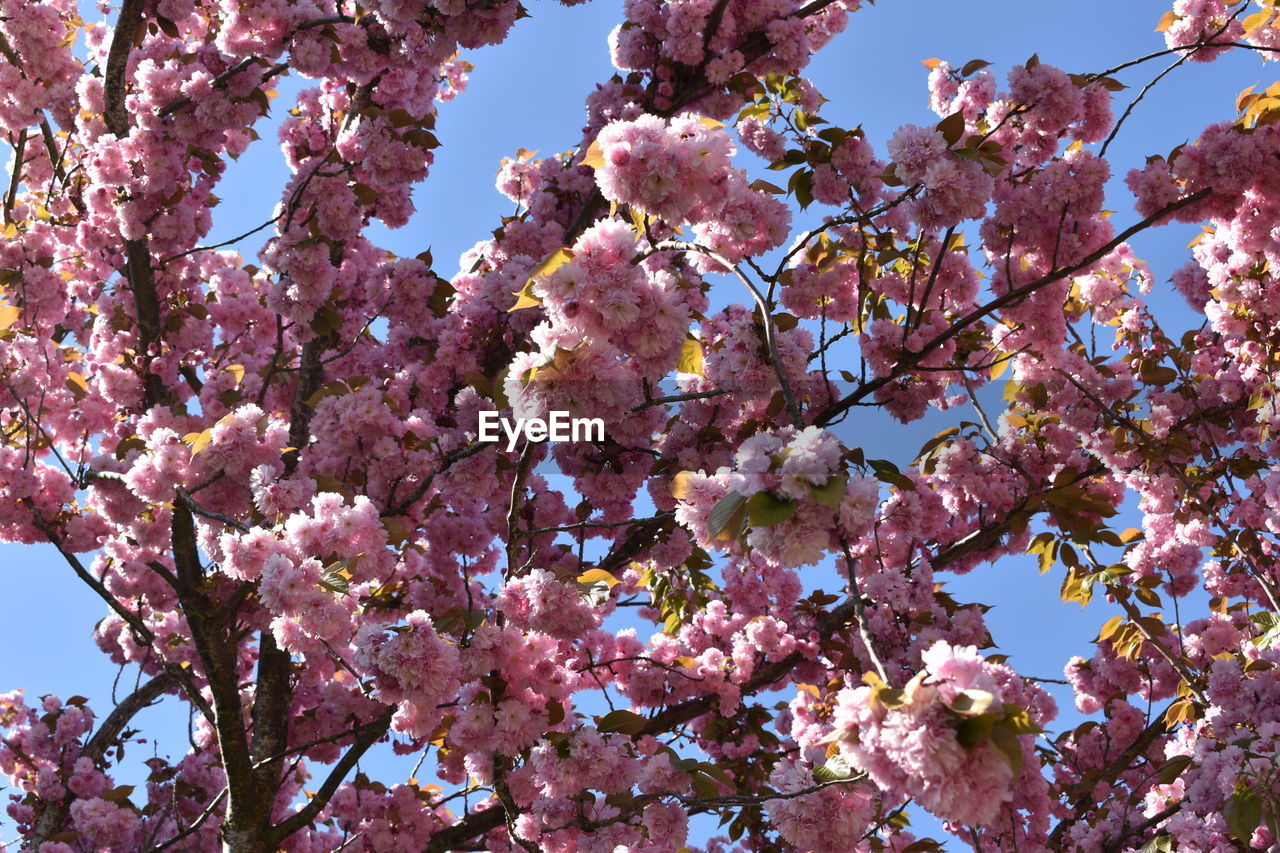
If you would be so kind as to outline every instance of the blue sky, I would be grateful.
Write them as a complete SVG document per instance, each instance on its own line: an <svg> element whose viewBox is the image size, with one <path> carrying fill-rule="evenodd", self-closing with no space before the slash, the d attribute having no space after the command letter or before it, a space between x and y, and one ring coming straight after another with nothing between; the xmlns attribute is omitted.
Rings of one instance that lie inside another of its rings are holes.
<svg viewBox="0 0 1280 853"><path fill-rule="evenodd" d="M440 273L453 272L459 254L498 225L511 206L492 186L499 160L522 147L548 154L566 150L577 141L584 119L583 98L612 72L605 43L609 30L621 20L621 0L599 0L569 9L549 0L525 0L533 17L520 21L507 43L465 56L476 65L468 92L442 109L437 132L442 142L431 177L415 197L420 214L400 231L373 230L374 238L395 252L411 256L431 246ZM998 77L1036 52L1044 61L1078 73L1097 71L1164 47L1153 27L1170 4L1156 0L1079 0L1069 5L1011 0L884 2L852 14L849 29L815 59L808 73L829 100L823 116L841 126L861 125L879 147L899 124L937 121L928 111L923 60L936 55L957 65L973 57L991 61ZM0 575L5 593L0 600L0 691L24 686L31 697L50 692L87 695L104 715L115 671L93 645L90 631L106 610L49 548L0 545ZM956 597L997 605L988 615L994 635L1020 670L1057 678L1068 655L1088 652L1089 641L1110 612L1097 604L1086 610L1057 603L1058 576L1039 577L1030 558L1007 560L951 584ZM1121 227L1137 219L1120 180L1129 168L1194 137L1206 123L1234 118L1234 96L1245 87L1275 79L1254 54L1243 54L1178 69L1140 104L1110 152L1115 174L1110 205ZM285 175L279 151L264 130L264 140L233 166L221 189L213 239L227 238L271 217ZM1136 252L1152 264L1159 284L1149 299L1168 328L1179 331L1198 321L1168 284L1168 275L1186 259L1185 244L1198 228L1173 227L1135 239ZM845 442L866 445L867 455L908 463L922 442L955 417L903 427L867 416L848 425ZM143 729L156 725L164 754L185 749L185 716L160 708L139 717ZM1116 94L1118 110L1170 60L1163 57L1120 76L1131 88ZM11 836L12 826L0 815L0 842ZM759 171L747 154L742 165ZM249 257L260 243L243 247ZM298 81L283 83L286 94ZM287 97L274 102L282 112Z"/></svg>

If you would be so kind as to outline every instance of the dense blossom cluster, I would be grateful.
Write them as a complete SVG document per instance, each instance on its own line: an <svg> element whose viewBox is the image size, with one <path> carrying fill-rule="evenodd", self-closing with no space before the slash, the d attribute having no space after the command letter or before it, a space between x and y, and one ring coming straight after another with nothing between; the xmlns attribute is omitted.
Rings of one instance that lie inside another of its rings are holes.
<svg viewBox="0 0 1280 853"><path fill-rule="evenodd" d="M790 427L773 433L760 433L743 442L736 451L733 468L723 467L712 475L694 474L682 485L683 498L675 516L701 542L712 547L727 526L714 516L718 509L737 502L743 504L749 529L741 542L769 562L791 567L815 564L839 539L855 540L869 531L877 510L879 482L871 477L846 478L842 448L833 435L814 426L798 431Z"/></svg>
<svg viewBox="0 0 1280 853"><path fill-rule="evenodd" d="M1124 174L1137 220L1108 192L1119 80L1028 61L1000 76L983 62L926 62L933 121L917 120L878 140L843 126L803 69L853 19L858 0L630 0L609 44L618 75L593 90L573 153L543 158L522 149L501 164L495 185L517 208L447 276L429 253L399 258L375 243L369 225L404 226L434 162L436 106L463 93L471 67L460 51L501 42L525 14L516 0L307 0L127 0L92 23L72 1L0 0L0 125L12 154L0 236L0 540L51 545L107 608L93 639L127 673L116 701L0 694L0 771L8 780L7 821L36 853L414 851L925 853L942 848L903 818L925 810L958 842L985 851L1219 851L1272 848L1280 837L1280 602L1276 352L1280 350L1280 96L1274 87L1238 97L1239 116ZM997 653L983 604L953 598L946 580L1029 551L1068 601L1106 611L1092 649L1065 662L1065 679L1034 678ZM1272 2L1178 0L1158 26L1178 61L1280 48L1280 13ZM272 217L229 246L207 246L228 161L273 132L289 172ZM1128 237L1175 220L1204 228L1171 283L1204 322L1181 337L1162 330L1153 309L1165 271L1136 257ZM606 437L573 443L480 441L482 415L600 418ZM137 772L133 717L157 700L187 706L191 743L158 745ZM882 459L881 425L932 415L948 424L911 459ZM422 757L412 779L387 785L361 772L376 748ZM280 76L307 80L268 132ZM1042 680L1088 720L1070 728ZM711 839L692 817L711 813L723 827ZM983 386L1004 375L1003 411ZM1136 504L1138 527L1116 523Z"/></svg>
<svg viewBox="0 0 1280 853"><path fill-rule="evenodd" d="M997 814L1007 805L1033 809L1044 805L1046 784L1036 765L1032 741L1035 731L1055 715L1055 704L1039 687L1026 685L1011 669L986 663L973 647L955 648L940 640L922 654L925 669L908 683L898 699L888 700L882 688L867 686L843 690L838 697L833 721L852 765L863 770L883 790L905 792L933 812L967 825L995 824ZM1025 712L1024 704L1038 707L1022 729L1008 727L1009 718ZM958 777L966 780L963 786L954 784Z"/></svg>

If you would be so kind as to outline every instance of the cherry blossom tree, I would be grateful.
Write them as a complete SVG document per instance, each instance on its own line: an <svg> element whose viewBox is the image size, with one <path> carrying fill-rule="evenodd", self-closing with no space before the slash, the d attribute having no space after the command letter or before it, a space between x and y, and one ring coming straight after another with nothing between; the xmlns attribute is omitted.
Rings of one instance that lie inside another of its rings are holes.
<svg viewBox="0 0 1280 853"><path fill-rule="evenodd" d="M517 210L454 265L379 249L367 227L405 225L433 159L436 106L466 88L465 49L501 42L525 12L515 0L127 0L92 24L74 0L0 0L0 126L13 153L0 246L0 539L52 545L105 606L95 640L109 660L140 675L135 690L107 709L79 697L0 695L0 761L23 851L119 851L935 851L942 842L913 834L907 816L930 812L959 843L983 851L1236 851L1280 844L1280 488L1275 399L1280 347L1280 84L1240 95L1237 118L1127 172L1128 199L1104 201L1110 142L1123 130L1149 66L1280 51L1280 3L1178 0L1160 23L1166 47L1114 68L1061 70L1036 60L1001 71L957 57L926 62L934 122L901 127L882 148L840 123L804 70L811 56L856 19L859 0L629 0L609 46L618 72L588 97L586 128L560 157L514 153L497 178ZM1054 698L995 654L981 604L955 600L942 583L1028 551L1060 579L1063 600L1117 610L1065 672L1086 723L1057 729ZM227 244L208 244L224 170L286 109L278 137L290 173L273 218ZM1204 227L1171 281L1204 324L1176 340L1160 328L1146 299L1169 288L1127 242L1172 220ZM191 709L190 751L147 761L147 778L126 786L120 762L135 714L157 701ZM951 422L912 459L875 459L836 426L864 408L907 423L931 415ZM574 442L480 440L486 412L529 422L556 412L602 419L606 437ZM423 781L372 780L355 767L373 748L420 755ZM284 76L308 81L291 105L272 98ZM1136 497L1141 527L1119 528L1120 504ZM720 820L717 839L689 832L697 815ZM1003 375L1001 410L981 391ZM767 164L778 184L746 174Z"/></svg>

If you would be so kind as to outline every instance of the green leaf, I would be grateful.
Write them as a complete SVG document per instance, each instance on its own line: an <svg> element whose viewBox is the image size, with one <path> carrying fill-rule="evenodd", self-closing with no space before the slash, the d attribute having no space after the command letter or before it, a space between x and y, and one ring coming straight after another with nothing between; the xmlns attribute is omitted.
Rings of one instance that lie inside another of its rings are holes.
<svg viewBox="0 0 1280 853"><path fill-rule="evenodd" d="M846 475L842 473L832 476L824 485L812 487L812 493L813 500L820 505L834 509L838 508L847 490L848 479Z"/></svg>
<svg viewBox="0 0 1280 853"><path fill-rule="evenodd" d="M127 800L134 790L134 786L125 785L115 787L104 793L100 794L100 798L117 804Z"/></svg>
<svg viewBox="0 0 1280 853"><path fill-rule="evenodd" d="M692 495L693 489L693 482L697 476L694 472L686 471L680 471L674 476L670 489L671 495L678 500L686 500Z"/></svg>
<svg viewBox="0 0 1280 853"><path fill-rule="evenodd" d="M1005 715L1003 725L1015 734L1039 734L1044 730L1034 722L1025 708L1015 704L1005 703L1003 707Z"/></svg>
<svg viewBox="0 0 1280 853"><path fill-rule="evenodd" d="M1065 602L1078 602L1083 609L1092 599L1094 578L1086 574L1081 569L1073 568L1068 570L1061 587L1060 594L1061 600Z"/></svg>
<svg viewBox="0 0 1280 853"><path fill-rule="evenodd" d="M873 470L877 478L904 491L915 491L915 483L900 472L897 466L887 460L873 459L868 459L867 463Z"/></svg>
<svg viewBox="0 0 1280 853"><path fill-rule="evenodd" d="M762 179L757 179L750 184L750 189L757 192L761 192L770 194L781 195L785 194L785 190L769 182Z"/></svg>
<svg viewBox="0 0 1280 853"><path fill-rule="evenodd" d="M736 538L742 531L745 521L747 498L736 491L728 494L714 506L708 516L707 525L709 534L713 540Z"/></svg>
<svg viewBox="0 0 1280 853"><path fill-rule="evenodd" d="M1022 744L1017 736L1007 727L997 725L990 731L989 738L993 746L1000 751L1012 770L1015 781L1020 774L1023 760Z"/></svg>
<svg viewBox="0 0 1280 853"><path fill-rule="evenodd" d="M967 716L977 716L986 713L994 701L996 696L986 691L970 689L961 692L949 703L949 707L957 713Z"/></svg>
<svg viewBox="0 0 1280 853"><path fill-rule="evenodd" d="M541 305L541 300L533 294L532 287L536 281L553 273L573 258L573 252L567 248L561 248L551 254L534 268L522 289L513 293L518 298L514 305L508 309L508 313L531 307L537 307Z"/></svg>
<svg viewBox="0 0 1280 853"><path fill-rule="evenodd" d="M896 709L906 704L906 696L905 691L901 689L884 686L873 691L872 700L890 710Z"/></svg>
<svg viewBox="0 0 1280 853"><path fill-rule="evenodd" d="M647 723L646 719L640 715L626 710L615 710L601 717L595 717L597 729L603 733L610 733L614 732L635 735L640 733Z"/></svg>
<svg viewBox="0 0 1280 853"><path fill-rule="evenodd" d="M804 209L811 205L814 199L813 197L812 186L814 174L812 170L807 169L798 173L798 177L795 183L795 193L797 201L802 209Z"/></svg>
<svg viewBox="0 0 1280 853"><path fill-rule="evenodd" d="M928 838L916 841L902 849L901 853L937 853L945 851L936 840Z"/></svg>
<svg viewBox="0 0 1280 853"><path fill-rule="evenodd" d="M844 756L837 754L828 759L824 765L814 768L813 775L816 781L823 783L847 779L851 778L854 774L854 770Z"/></svg>
<svg viewBox="0 0 1280 853"><path fill-rule="evenodd" d="M767 101L758 101L743 108L738 115L737 120L739 122L745 119L752 118L763 120L767 118L771 111L771 104Z"/></svg>
<svg viewBox="0 0 1280 853"><path fill-rule="evenodd" d="M356 563L356 558L349 558L336 561L324 567L319 583L322 588L338 594L347 594L351 575L350 568Z"/></svg>
<svg viewBox="0 0 1280 853"><path fill-rule="evenodd" d="M1140 376L1144 384L1151 385L1166 385L1176 380L1178 376L1177 372L1173 368L1165 366L1153 365L1142 370Z"/></svg>
<svg viewBox="0 0 1280 853"><path fill-rule="evenodd" d="M748 519L750 524L757 527L766 527L781 523L795 515L798 507L796 501L778 498L762 490L754 494L745 504Z"/></svg>
<svg viewBox="0 0 1280 853"><path fill-rule="evenodd" d="M1135 597L1142 603L1154 607L1160 607L1162 603L1160 597L1157 593L1150 589L1140 587L1135 590Z"/></svg>
<svg viewBox="0 0 1280 853"><path fill-rule="evenodd" d="M84 398L88 392L87 384L85 378L78 372L72 371L67 374L65 382L65 387L71 392L74 399L78 401Z"/></svg>
<svg viewBox="0 0 1280 853"><path fill-rule="evenodd" d="M956 739L963 747L971 747L990 735L996 723L1004 715L997 713L988 713L983 715L963 718L956 727Z"/></svg>
<svg viewBox="0 0 1280 853"><path fill-rule="evenodd" d="M872 688L870 702L873 707L877 704L891 710L903 706L906 701L906 691L902 689L892 688L881 679L876 673L870 672L864 674L862 681ZM921 680L924 674L918 674L913 681Z"/></svg>
<svg viewBox="0 0 1280 853"><path fill-rule="evenodd" d="M401 138L404 142L426 150L430 150L439 147L440 143L435 135L425 129L415 128L406 132Z"/></svg>
<svg viewBox="0 0 1280 853"><path fill-rule="evenodd" d="M312 330L317 334L323 336L337 330L341 324L341 319L334 304L330 302L322 306L313 318L311 324Z"/></svg>
<svg viewBox="0 0 1280 853"><path fill-rule="evenodd" d="M933 451L949 439L960 433L960 427L953 426L938 433L936 436L924 444L916 458L917 462L926 457Z"/></svg>
<svg viewBox="0 0 1280 853"><path fill-rule="evenodd" d="M593 169L597 169L605 165L602 148L598 140L591 143L579 164L591 167Z"/></svg>
<svg viewBox="0 0 1280 853"><path fill-rule="evenodd" d="M1245 789L1235 793L1228 801L1223 811L1223 816L1231 833L1240 841L1247 843L1262 822L1263 812L1263 805L1255 790Z"/></svg>
<svg viewBox="0 0 1280 853"><path fill-rule="evenodd" d="M799 165L806 162L806 156L802 151L795 149L787 150L782 159L772 164L768 168L771 170L780 170L785 169L791 166Z"/></svg>
<svg viewBox="0 0 1280 853"><path fill-rule="evenodd" d="M1192 760L1190 756L1178 756L1168 761L1159 771L1158 778L1160 784L1168 785L1173 783L1191 764Z"/></svg>
<svg viewBox="0 0 1280 853"><path fill-rule="evenodd" d="M1117 633L1126 620L1122 615L1116 615L1107 621L1100 630L1095 642L1107 640Z"/></svg>
<svg viewBox="0 0 1280 853"><path fill-rule="evenodd" d="M1273 631L1280 627L1280 615L1269 611L1262 611L1250 615L1250 621L1262 632L1266 632Z"/></svg>
<svg viewBox="0 0 1280 853"><path fill-rule="evenodd" d="M691 775L691 784L694 791L698 796L708 798L716 797L720 795L720 788L718 783L710 776L702 772L696 772Z"/></svg>

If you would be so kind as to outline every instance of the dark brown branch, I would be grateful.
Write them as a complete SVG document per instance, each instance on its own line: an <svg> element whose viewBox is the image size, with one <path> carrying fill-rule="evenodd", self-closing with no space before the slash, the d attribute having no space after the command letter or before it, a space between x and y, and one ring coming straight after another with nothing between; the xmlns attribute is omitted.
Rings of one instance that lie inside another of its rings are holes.
<svg viewBox="0 0 1280 853"><path fill-rule="evenodd" d="M105 586L101 581L92 575L75 555L65 549L61 538L53 528L37 518L33 522L60 553L76 575L100 597L129 627L139 645L153 647L155 638L154 634L137 615L128 610ZM213 720L212 710L201 694L190 673L171 663L164 663L165 669L181 683L189 699L207 719Z"/></svg>
<svg viewBox="0 0 1280 853"><path fill-rule="evenodd" d="M1121 848L1128 839L1141 836L1148 830L1163 822L1178 813L1182 807L1183 802L1179 801L1159 812L1136 826L1118 831L1105 842L1102 848L1103 853L1112 853Z"/></svg>
<svg viewBox="0 0 1280 853"><path fill-rule="evenodd" d="M83 747L81 756L89 758L96 765L100 764L108 748L115 743L130 720L140 711L154 702L163 694L178 687L178 681L173 675L166 673L155 677L142 685L117 705ZM31 835L24 842L24 850L38 850L46 842L61 831L70 811L70 806L75 797L74 793L69 792L63 799L47 805Z"/></svg>
<svg viewBox="0 0 1280 853"><path fill-rule="evenodd" d="M160 378L151 372L150 363L158 354L161 325L160 308L148 238L144 237L125 241L125 274L134 298L138 325L138 356L144 387L146 407L150 408L166 400L168 396ZM119 139L130 134L130 123L126 108L126 71L135 36L143 21L145 0L125 0L112 37L104 83L104 118L109 130Z"/></svg>
<svg viewBox="0 0 1280 853"><path fill-rule="evenodd" d="M62 158L57 149L55 133L43 111L41 109L39 126L56 178L60 181L65 182L67 177L61 165ZM4 34L0 32L0 52L19 73L24 80L28 79L19 56L10 44ZM83 212L80 200L75 199L76 206Z"/></svg>
<svg viewBox="0 0 1280 853"><path fill-rule="evenodd" d="M108 128L116 137L123 138L129 134L129 121L125 106L127 65L138 27L143 21L145 0L124 0L111 41L104 81L104 118Z"/></svg>
<svg viewBox="0 0 1280 853"><path fill-rule="evenodd" d="M424 849L423 853L445 853L449 851L474 849L468 846L468 842L503 825L504 819L504 810L498 806L478 812L472 812L461 820L435 834Z"/></svg>
<svg viewBox="0 0 1280 853"><path fill-rule="evenodd" d="M250 527L246 524L222 513L206 509L194 501L185 491L178 489L176 495L178 502L192 513L208 520L215 521L244 533L249 532Z"/></svg>
<svg viewBox="0 0 1280 853"><path fill-rule="evenodd" d="M251 719L252 747L246 749L243 773L267 805L258 808L237 829L247 837L262 840L275 831L270 827L271 813L270 803L279 787L279 772L270 758L287 750L293 663L291 655L278 647L270 630L259 633L259 654ZM321 354L328 338L316 337L304 344L301 351L298 381L291 408L290 443L293 448L285 457L286 477L296 469L301 451L310 440L309 426L313 410L308 402L324 380ZM219 519L245 530L245 525L226 518ZM282 839L297 830L290 829L278 838ZM242 723L237 719L237 727L244 738ZM233 815L235 805L233 789Z"/></svg>
<svg viewBox="0 0 1280 853"><path fill-rule="evenodd" d="M265 766L292 755L303 753L317 746L323 745L353 737L373 727L383 726L381 718L374 720L291 747L261 759L256 766Z"/></svg>
<svg viewBox="0 0 1280 853"><path fill-rule="evenodd" d="M1182 56L1163 70L1145 85L1141 91L1131 100L1119 118L1114 124L1099 150L1099 158L1105 157L1107 150L1118 134L1124 124L1137 106L1145 97L1163 78L1188 61L1199 49Z"/></svg>
<svg viewBox="0 0 1280 853"><path fill-rule="evenodd" d="M657 514L650 519L635 524L626 539L599 562L597 567L605 571L611 572L627 564L639 551L652 544L659 533L673 522L675 513L667 511Z"/></svg>
<svg viewBox="0 0 1280 853"><path fill-rule="evenodd" d="M321 387L323 379L323 366L321 362L321 354L325 344L325 339L314 337L303 344L298 371L298 382L290 412L289 442L292 449L284 457L285 469L284 476L288 477L296 470L302 451L310 441L309 426L313 411L308 401Z"/></svg>
<svg viewBox="0 0 1280 853"><path fill-rule="evenodd" d="M1127 106L1100 147L1099 157L1105 157L1107 150L1118 134L1121 128L1136 107L1155 86L1166 76L1189 60L1206 47L1213 44L1248 7L1247 3L1241 5L1209 38L1189 49L1183 48L1180 58L1167 67L1146 84L1138 94Z"/></svg>
<svg viewBox="0 0 1280 853"><path fill-rule="evenodd" d="M522 449L516 464L516 469L513 477L507 515L507 544L506 548L507 564L505 576L508 581L516 576L519 569L517 562L520 547L519 540L521 535L518 526L520 508L523 499L525 483L535 450L534 442L527 442Z"/></svg>
<svg viewBox="0 0 1280 853"><path fill-rule="evenodd" d="M5 198L4 207L4 222L7 224L12 222L12 214L22 177L24 161L23 161L26 143L28 138L28 131L24 128L19 133L18 139L13 148L13 171L8 192Z"/></svg>
<svg viewBox="0 0 1280 853"><path fill-rule="evenodd" d="M1207 197L1213 190L1205 188L1168 205L1155 213L1130 227L1077 263L1049 273L1021 286L1012 289L964 315L917 350L906 353L888 374L863 384L857 389L819 414L815 420L816 425L823 425L876 391L901 377L936 349L959 335L975 323L989 315L1077 272L1086 269L1104 258L1124 242L1168 216Z"/></svg>
<svg viewBox="0 0 1280 853"><path fill-rule="evenodd" d="M478 453L490 445L486 443L477 443L465 447L446 456L442 459L440 468L424 477L411 494L404 499L389 507L381 514L385 517L391 517L404 514L419 500L423 497L430 488L435 477L445 471L455 463Z"/></svg>
<svg viewBox="0 0 1280 853"><path fill-rule="evenodd" d="M288 740L289 707L293 666L291 655L278 647L272 632L268 629L260 632L258 666L254 701L251 712L251 722L253 737L251 756L254 768L258 775L258 783L263 790L274 791L278 786L280 773L272 765L271 758L287 750Z"/></svg>
<svg viewBox="0 0 1280 853"><path fill-rule="evenodd" d="M1163 712L1137 736L1138 737L1109 764L1095 774L1091 774L1081 783L1086 792L1073 802L1069 808L1070 817L1064 819L1057 824L1049 837L1047 847L1051 850L1061 849L1062 840L1066 830L1088 814L1092 799L1093 783L1099 780L1114 780L1161 735L1167 731Z"/></svg>
<svg viewBox="0 0 1280 853"><path fill-rule="evenodd" d="M334 766L318 790L302 808L269 831L270 844L275 845L310 824L329 801L347 775L366 752L385 735L395 710L388 708L368 729L361 734Z"/></svg>
<svg viewBox="0 0 1280 853"><path fill-rule="evenodd" d="M225 786L191 824L149 851L149 853L160 853L193 834L214 814L227 794L228 790Z"/></svg>
<svg viewBox="0 0 1280 853"><path fill-rule="evenodd" d="M226 824L229 840L233 834L243 838L258 833L269 821L273 792L261 790L257 782L244 725L236 656L237 651L203 591L204 573L200 563L193 516L180 502L173 507L171 534L180 603L188 621L194 646L203 664L213 699L214 724L229 790Z"/></svg>
<svg viewBox="0 0 1280 853"><path fill-rule="evenodd" d="M115 742L129 721L140 711L154 702L163 694L178 687L178 681L173 675L166 673L157 676L143 684L116 706L91 737L82 750L82 755L97 763L101 761L108 747Z"/></svg>
<svg viewBox="0 0 1280 853"><path fill-rule="evenodd" d="M203 383L193 366L185 364L179 367L179 373L187 382L189 386L196 395L201 394L203 387Z"/></svg>
<svg viewBox="0 0 1280 853"><path fill-rule="evenodd" d="M727 393L723 390L711 390L709 391L670 395L656 398L650 398L632 408L631 412L637 412L653 406L669 404L701 399L707 399Z"/></svg>
<svg viewBox="0 0 1280 853"><path fill-rule="evenodd" d="M249 56L220 74L211 81L211 87L218 88L224 86L230 79L261 60L255 56ZM156 113L158 117L166 117L190 104L192 100L190 96L183 96L171 102Z"/></svg>
<svg viewBox="0 0 1280 853"><path fill-rule="evenodd" d="M518 819L522 813L511 794L506 778L511 760L495 753L493 761L494 792L500 803L510 839L528 853L538 853L538 849L534 842L523 837L518 830L517 823Z"/></svg>

